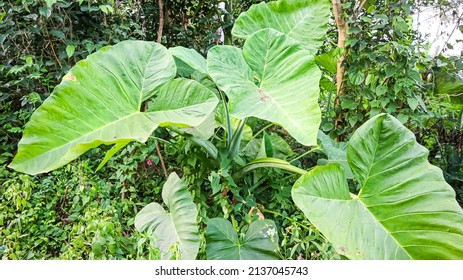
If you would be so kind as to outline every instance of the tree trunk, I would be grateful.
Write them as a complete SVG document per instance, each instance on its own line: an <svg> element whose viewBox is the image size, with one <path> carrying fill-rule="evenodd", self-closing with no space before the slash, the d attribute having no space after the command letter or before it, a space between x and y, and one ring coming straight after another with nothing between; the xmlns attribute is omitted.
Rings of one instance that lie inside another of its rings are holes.
<svg viewBox="0 0 463 280"><path fill-rule="evenodd" d="M335 106L339 106L339 98L343 93L343 82L345 70L345 66L342 66L342 62L345 60L345 44L347 37L348 26L345 20L344 15L344 11L341 4L341 0L332 0L334 15L338 31L338 41L337 46L344 50L343 54L341 56L337 61L336 84L337 88L335 102ZM339 121L343 120L342 119L342 110L336 118L334 122L335 128L338 127Z"/></svg>
<svg viewBox="0 0 463 280"><path fill-rule="evenodd" d="M159 12L159 24L157 34L157 38L156 42L161 44L163 31L164 21L164 15L163 2L162 0L158 0Z"/></svg>

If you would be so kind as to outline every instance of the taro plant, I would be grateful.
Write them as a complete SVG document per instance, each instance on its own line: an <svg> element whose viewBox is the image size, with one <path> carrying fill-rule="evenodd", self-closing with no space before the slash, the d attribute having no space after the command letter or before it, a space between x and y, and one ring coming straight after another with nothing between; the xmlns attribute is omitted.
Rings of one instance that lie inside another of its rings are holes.
<svg viewBox="0 0 463 280"><path fill-rule="evenodd" d="M257 210L259 219L249 219L241 228L242 235L237 234L238 224L232 212L241 207L251 207L250 213L258 209L252 194L263 181L258 169L265 167L279 168L303 175L293 189L292 195L295 202L335 246L339 253L352 258L461 258L463 253L461 238L463 215L438 171L427 163L424 150L410 139L410 133L385 114L364 125L349 144L335 144L326 136L318 136L328 159L328 165L315 168L309 172L285 160L292 154L291 148L279 135L253 132L255 122L277 124L302 145L315 147L321 118L318 102L320 72L313 58L323 41L329 14L329 2L322 0L282 0L254 5L236 20L231 34L244 40L243 49L232 46L216 46L210 49L206 60L194 50L178 47L167 49L155 42L127 41L103 49L81 61L69 71L51 95L33 115L26 128L17 153L10 167L30 174L42 173L61 167L89 150L102 144L112 145L98 168L102 168L108 159L133 140L144 142L159 127L164 127L174 136L180 136L207 151L211 196L223 212L223 217L206 217L205 247L200 245L198 211L186 182L172 172L163 188L162 199L168 209L157 203L148 204L136 216L135 225L138 230L152 232L162 259L194 259L202 246L208 259L279 259L277 225ZM420 254L409 253L404 247L421 244L402 240L420 239L423 231L434 227L423 246L438 246L440 251L429 249ZM360 185L360 194L350 196L341 168L334 162L340 162ZM399 215L409 215L416 210L419 216L429 214L429 218L418 219L416 224L407 224L400 220L389 223L382 220ZM408 197L400 196L402 180L409 180L414 184L406 185L405 193L414 199L410 207L401 207ZM394 180L386 184L371 176L382 172ZM390 130L382 128L386 125L377 121L387 119L394 125ZM409 235L397 238L394 231L407 231ZM423 175L425 167L434 171L430 176ZM412 169L407 167L416 161L421 164ZM400 160L393 161L388 156L396 155ZM382 158L391 164L377 164ZM345 205L338 201L355 201ZM404 154L401 148L413 150ZM385 210L378 206L389 203ZM442 211L454 211L445 216ZM436 189L428 186L437 182ZM376 199L366 202L374 194ZM379 207L375 213L369 208ZM389 185L392 194L386 192Z"/></svg>
<svg viewBox="0 0 463 280"><path fill-rule="evenodd" d="M441 170L427 162L428 151L416 142L414 134L407 129L395 118L386 114L381 114L369 120L355 132L347 146L347 161L360 190L357 194L350 194L345 172L339 163L333 163L315 168L300 178L295 184L292 191L293 199L315 226L319 228L334 245L338 252L352 259L463 259L463 212L455 199L455 191L445 182Z"/></svg>

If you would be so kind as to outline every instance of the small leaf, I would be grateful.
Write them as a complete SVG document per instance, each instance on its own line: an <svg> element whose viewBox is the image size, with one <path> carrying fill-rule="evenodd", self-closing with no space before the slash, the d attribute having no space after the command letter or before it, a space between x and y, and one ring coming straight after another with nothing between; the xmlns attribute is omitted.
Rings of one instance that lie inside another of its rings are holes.
<svg viewBox="0 0 463 280"><path fill-rule="evenodd" d="M343 52L341 48L337 48L325 53L324 53L318 56L315 56L315 62L320 66L321 66L333 74L336 74L337 68L337 62L338 60L341 56Z"/></svg>
<svg viewBox="0 0 463 280"><path fill-rule="evenodd" d="M65 34L61 31L57 30L51 30L50 33L50 35L52 35L61 39L65 39L66 38Z"/></svg>
<svg viewBox="0 0 463 280"><path fill-rule="evenodd" d="M357 71L349 74L349 81L354 85L359 85L363 83L365 79L365 74Z"/></svg>
<svg viewBox="0 0 463 280"><path fill-rule="evenodd" d="M56 0L45 0L46 6L49 8L51 8L53 5L54 4L58 1Z"/></svg>
<svg viewBox="0 0 463 280"><path fill-rule="evenodd" d="M244 237L240 239L229 221L222 218L214 218L209 220L206 232L206 251L207 259L212 260L273 260L278 259L276 255L278 248L278 234L276 230L276 226L274 222L267 219L254 221L249 227Z"/></svg>
<svg viewBox="0 0 463 280"><path fill-rule="evenodd" d="M113 7L112 7L109 5L99 5L99 9L105 14L112 14L114 11Z"/></svg>
<svg viewBox="0 0 463 280"><path fill-rule="evenodd" d="M2 12L1 14L0 12L0 23L2 23L4 18L6 14L6 12Z"/></svg>
<svg viewBox="0 0 463 280"><path fill-rule="evenodd" d="M391 65L387 65L385 68L385 73L387 77L390 77L394 75L396 71L396 68L395 67Z"/></svg>
<svg viewBox="0 0 463 280"><path fill-rule="evenodd" d="M162 259L167 260L171 259L173 252L169 249L176 243L181 254L180 259L187 260L194 260L199 250L199 241L198 226L196 222L198 213L191 194L188 190L186 184L182 182L176 173L171 173L163 187L162 194L162 199L167 206L170 212L166 212L160 204L156 203L151 203L144 207L135 217L135 226L139 232L151 229L158 238L155 243L155 247L160 249Z"/></svg>
<svg viewBox="0 0 463 280"><path fill-rule="evenodd" d="M40 7L39 10L39 14L46 18L49 18L51 16L51 12L52 12L51 8L44 6L46 7Z"/></svg>
<svg viewBox="0 0 463 280"><path fill-rule="evenodd" d="M342 101L341 102L341 106L344 110L345 109L353 110L357 108L359 104L357 104L359 103L352 100L344 100Z"/></svg>
<svg viewBox="0 0 463 280"><path fill-rule="evenodd" d="M68 58L72 57L72 56L74 53L76 47L73 45L68 45L66 48L66 53Z"/></svg>
<svg viewBox="0 0 463 280"><path fill-rule="evenodd" d="M376 87L375 91L377 96L379 96L383 95L388 91L388 87L383 85L379 85L381 86Z"/></svg>
<svg viewBox="0 0 463 280"><path fill-rule="evenodd" d="M409 106L412 110L414 110L418 107L419 103L417 99L415 98L407 98L407 102Z"/></svg>

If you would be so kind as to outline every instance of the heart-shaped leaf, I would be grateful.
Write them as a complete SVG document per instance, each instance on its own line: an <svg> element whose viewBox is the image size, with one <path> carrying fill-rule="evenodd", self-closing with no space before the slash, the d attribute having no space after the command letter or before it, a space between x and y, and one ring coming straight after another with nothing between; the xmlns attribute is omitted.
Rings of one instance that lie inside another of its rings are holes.
<svg viewBox="0 0 463 280"><path fill-rule="evenodd" d="M221 90L225 92L229 99L230 112L235 117L241 119L252 116L280 124L299 142L305 145L316 145L316 141L318 128L321 120L321 115L318 103L320 72L309 52L300 47L298 43L284 34L272 29L265 29L255 33L246 40L242 53L238 48L227 46L216 46L209 51L207 68L209 73ZM257 83L255 83L253 72L257 73Z"/></svg>
<svg viewBox="0 0 463 280"><path fill-rule="evenodd" d="M207 228L206 241L206 255L209 260L261 260L278 259L276 255L278 248L278 234L276 231L276 227L274 222L270 220L259 220L251 223L244 237L240 239L230 222L222 218L214 218L209 220Z"/></svg>
<svg viewBox="0 0 463 280"><path fill-rule="evenodd" d="M112 155L132 140L144 142L159 125L175 124L181 126L195 126L201 124L204 120L215 108L218 100L215 94L197 82L183 79L171 80L176 74L174 59L163 46L155 43L136 41L125 41L116 45L104 48L76 64L54 90L50 97L35 111L25 129L17 154L10 166L18 171L32 174L47 172L62 166L89 150L102 144L117 144L109 152L103 163ZM156 94L157 96L153 108L146 112L141 112L142 102Z"/></svg>
<svg viewBox="0 0 463 280"><path fill-rule="evenodd" d="M310 220L334 245L338 252L352 259L463 259L463 211L455 200L455 192L444 180L441 170L427 162L428 151L416 142L414 134L407 129L396 119L390 115L382 114L371 119L356 131L348 144L347 157L351 169L361 188L358 196L350 194L344 172L338 164L331 164L315 168L298 180L293 187L292 196L296 204Z"/></svg>
<svg viewBox="0 0 463 280"><path fill-rule="evenodd" d="M193 199L186 186L177 175L176 173L171 173L163 187L162 193L162 197L170 212L166 212L160 204L156 203L151 203L147 205L136 215L135 222L135 226L138 231L144 231L151 227L157 238L155 246L160 249L162 259L167 260L171 258L173 253L171 247L176 244L180 252L181 259L188 260L195 259L199 249L199 239L198 228L196 220L198 214Z"/></svg>
<svg viewBox="0 0 463 280"><path fill-rule="evenodd" d="M248 11L241 13L235 22L231 33L236 37L246 39L254 33L262 29L269 28L275 29L287 35L296 41L312 55L315 55L325 38L330 10L329 2L324 0L280 0L266 3L264 2L252 6Z"/></svg>

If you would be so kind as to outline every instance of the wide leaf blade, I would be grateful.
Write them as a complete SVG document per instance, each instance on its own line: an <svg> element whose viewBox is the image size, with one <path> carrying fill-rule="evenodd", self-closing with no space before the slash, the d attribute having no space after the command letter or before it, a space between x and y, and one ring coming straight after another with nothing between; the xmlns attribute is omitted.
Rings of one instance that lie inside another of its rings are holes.
<svg viewBox="0 0 463 280"><path fill-rule="evenodd" d="M171 81L176 72L174 60L164 47L159 44L139 41L125 41L113 46L105 48L77 63L63 79L50 96L34 113L26 127L16 156L10 166L18 171L33 174L47 172L62 166L89 150L102 144L115 144L118 149L134 139L143 143L158 125L172 123L192 126L199 125L214 108L217 101L215 94L198 83L180 79ZM156 104L151 112L141 112L142 102L155 94L162 104ZM170 92L174 88L177 92Z"/></svg>
<svg viewBox="0 0 463 280"><path fill-rule="evenodd" d="M311 55L315 55L318 49L322 44L324 40L328 22L330 10L330 6L328 1L320 0L279 0L281 1L263 2L253 6L247 11L241 14L235 22L232 33L235 37L246 39L254 33L262 29L269 28L275 29L286 34L300 43Z"/></svg>
<svg viewBox="0 0 463 280"><path fill-rule="evenodd" d="M246 41L242 53L238 48L228 47L216 47L211 50L208 57L208 71L221 90L225 92L229 98L230 113L235 117L241 119L252 116L273 122L282 126L299 142L305 145L316 145L317 130L322 118L318 104L320 72L309 52L301 48L299 44L284 34L268 28L255 33ZM257 82L254 78L253 72L257 73Z"/></svg>
<svg viewBox="0 0 463 280"><path fill-rule="evenodd" d="M440 169L427 162L428 151L417 143L412 132L408 130L396 119L389 115L382 114L371 119L355 132L348 146L347 156L351 169L361 188L358 196L350 195L344 172L338 164L331 164L316 168L300 178L293 188L292 196L295 202L313 223L335 246L338 252L354 259L463 259L463 211L456 202L454 190L445 182Z"/></svg>
<svg viewBox="0 0 463 280"><path fill-rule="evenodd" d="M171 246L177 244L181 254L181 259L188 260L195 259L199 248L199 239L198 228L196 220L198 214L193 199L186 186L175 173L171 173L163 187L162 195L163 199L169 210L167 213L158 203L151 203L144 207L137 215L135 219L135 226L138 231L144 231L152 227L154 234L160 239L156 240L155 246L160 249L162 259L166 260L170 259L172 255Z"/></svg>

